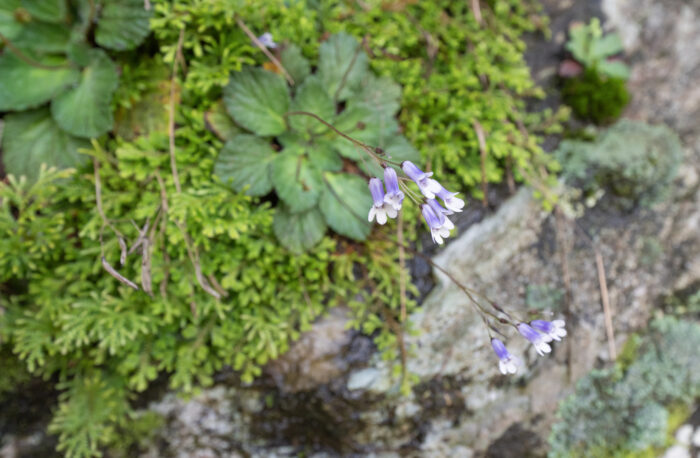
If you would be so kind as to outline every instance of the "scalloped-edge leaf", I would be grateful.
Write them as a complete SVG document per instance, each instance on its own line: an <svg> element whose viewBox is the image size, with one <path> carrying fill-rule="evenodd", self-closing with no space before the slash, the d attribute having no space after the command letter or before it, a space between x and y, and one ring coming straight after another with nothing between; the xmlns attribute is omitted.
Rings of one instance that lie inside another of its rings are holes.
<svg viewBox="0 0 700 458"><path fill-rule="evenodd" d="M271 178L278 196L287 204L289 211L294 213L307 210L316 204L323 189L323 183L321 173L313 165L312 161L303 154L296 154L295 150L303 153L303 148L285 148L284 152L276 158L271 167Z"/></svg>
<svg viewBox="0 0 700 458"><path fill-rule="evenodd" d="M78 153L78 149L90 147L89 142L72 136L62 131L52 118L48 108L6 115L4 119L5 123L2 139L2 157L6 172L17 176L26 175L30 181L34 181L38 176L41 164L62 168L78 166L86 161L87 157Z"/></svg>
<svg viewBox="0 0 700 458"><path fill-rule="evenodd" d="M81 80L78 86L60 95L53 100L51 106L52 115L61 128L73 135L85 138L94 138L111 130L114 122L111 104L112 97L118 85L118 74L115 65L103 50L93 49L91 53L91 62L82 72Z"/></svg>
<svg viewBox="0 0 700 458"><path fill-rule="evenodd" d="M284 116L290 104L290 98L287 84L282 76L257 68L247 67L232 75L228 84L224 89L224 102L229 113L239 125L261 136L272 136L282 134L286 129L286 124Z"/></svg>
<svg viewBox="0 0 700 458"><path fill-rule="evenodd" d="M282 245L295 254L301 254L316 245L323 237L326 230L326 226L323 216L316 207L312 208L304 212L291 213L288 209L283 206L276 210L273 222L273 229L276 236Z"/></svg>
<svg viewBox="0 0 700 458"><path fill-rule="evenodd" d="M297 85L301 84L310 73L310 65L307 59L302 54L300 48L293 44L286 47L281 54L280 61L282 65L292 78Z"/></svg>
<svg viewBox="0 0 700 458"><path fill-rule="evenodd" d="M371 226L367 220L367 215L372 203L366 180L358 176L345 173L324 173L324 178L327 188L322 194L318 204L327 224L337 233L359 241L365 240L370 232Z"/></svg>
<svg viewBox="0 0 700 458"><path fill-rule="evenodd" d="M0 111L21 110L37 107L47 102L80 79L80 74L78 70L70 67L53 69L38 68L25 62L9 52L5 52L0 58ZM48 65L57 65L67 63L62 59L43 59L42 62Z"/></svg>
<svg viewBox="0 0 700 458"><path fill-rule="evenodd" d="M208 129L213 132L216 136L222 140L227 141L237 135L241 132L226 111L223 100L220 100L212 105L210 109L205 114L205 121Z"/></svg>
<svg viewBox="0 0 700 458"><path fill-rule="evenodd" d="M344 100L352 95L352 88L358 84L368 73L368 58L355 38L345 33L339 33L332 36L320 45L319 54L318 74L330 97L336 100Z"/></svg>
<svg viewBox="0 0 700 458"><path fill-rule="evenodd" d="M330 97L324 89L319 78L314 75L309 77L299 86L296 94L291 104L290 111L300 111L309 112L314 114L325 120L331 119L335 112L335 105ZM317 134L327 131L328 127L314 118L306 115L294 115L289 117L290 126L298 131L307 132L311 134Z"/></svg>
<svg viewBox="0 0 700 458"><path fill-rule="evenodd" d="M114 50L121 51L134 49L143 42L150 30L149 22L151 15L151 11L145 9L143 0L111 0L105 3L99 18L95 35L95 40L100 46Z"/></svg>
<svg viewBox="0 0 700 458"><path fill-rule="evenodd" d="M215 163L214 172L224 183L229 185L239 192L247 188L246 193L253 196L259 196L267 194L272 188L272 183L270 179L270 164L278 156L268 142L255 136L247 134L242 134L231 139L223 147Z"/></svg>
<svg viewBox="0 0 700 458"><path fill-rule="evenodd" d="M67 2L64 0L21 0L21 6L34 18L47 22L52 22L57 23L65 21L68 11Z"/></svg>

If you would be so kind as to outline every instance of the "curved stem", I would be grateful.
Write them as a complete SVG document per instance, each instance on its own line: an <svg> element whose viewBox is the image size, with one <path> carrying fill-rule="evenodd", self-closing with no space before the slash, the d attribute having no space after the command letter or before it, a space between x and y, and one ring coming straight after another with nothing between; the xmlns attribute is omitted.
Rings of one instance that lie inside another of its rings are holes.
<svg viewBox="0 0 700 458"><path fill-rule="evenodd" d="M62 65L50 65L44 64L30 57L23 52L12 43L7 37L0 33L0 39L14 55L27 64L34 67L42 69L49 70L63 69L70 68L70 65L66 64Z"/></svg>
<svg viewBox="0 0 700 458"><path fill-rule="evenodd" d="M360 141L353 138L339 130L331 124L324 120L319 116L309 112L303 111L292 111L284 114L285 117L297 115L302 115L312 117L334 131L336 133L356 145L362 148L369 154L378 161L388 163L400 167L402 164L381 157L376 153L376 149Z"/></svg>

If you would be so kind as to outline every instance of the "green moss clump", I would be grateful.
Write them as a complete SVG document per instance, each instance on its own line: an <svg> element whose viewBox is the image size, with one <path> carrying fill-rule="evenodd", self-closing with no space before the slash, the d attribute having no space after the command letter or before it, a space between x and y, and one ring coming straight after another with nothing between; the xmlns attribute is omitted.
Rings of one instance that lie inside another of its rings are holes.
<svg viewBox="0 0 700 458"><path fill-rule="evenodd" d="M562 95L564 102L572 108L575 115L580 119L602 125L611 123L619 118L631 98L626 88L626 83L624 79L606 76L602 74L595 68L585 69L581 75L574 78L569 78L564 81L562 89Z"/></svg>
<svg viewBox="0 0 700 458"><path fill-rule="evenodd" d="M555 155L562 165L563 175L569 183L592 193L599 189L604 189L610 192L623 208L632 208L637 205L649 206L661 201L668 196L672 181L675 177L683 157L680 141L678 135L665 126L654 126L635 121L623 120L601 133L594 142L567 140L561 143Z"/></svg>
<svg viewBox="0 0 700 458"><path fill-rule="evenodd" d="M652 449L664 446L668 438L670 421L676 423L678 406L690 403L700 395L700 372L696 363L696 349L700 347L700 325L665 316L653 322L650 331L638 346L636 340L619 365L613 368L593 371L578 382L575 393L561 403L557 413L558 421L553 426L549 440L551 457L581 457L640 456ZM628 359L634 352L638 355L631 364ZM669 416L669 407L674 414Z"/></svg>

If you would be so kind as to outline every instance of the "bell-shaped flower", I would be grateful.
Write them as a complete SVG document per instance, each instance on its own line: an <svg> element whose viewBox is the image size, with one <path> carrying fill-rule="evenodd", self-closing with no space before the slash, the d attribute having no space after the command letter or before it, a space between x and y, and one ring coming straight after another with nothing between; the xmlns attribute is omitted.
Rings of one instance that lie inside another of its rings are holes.
<svg viewBox="0 0 700 458"><path fill-rule="evenodd" d="M452 212L461 212L465 204L463 200L459 198L455 197L458 193L453 193L441 186L440 190L435 193L441 199L442 199L445 207Z"/></svg>
<svg viewBox="0 0 700 458"><path fill-rule="evenodd" d="M521 364L520 360L509 352L502 341L494 337L491 341L492 347L499 359L499 369L502 374L515 374L519 365Z"/></svg>
<svg viewBox="0 0 700 458"><path fill-rule="evenodd" d="M426 173L419 169L416 165L409 161L404 161L402 164L402 169L407 176L417 184L422 194L429 199L434 199L436 194L442 187L439 182L431 178L430 177L434 174L431 172Z"/></svg>
<svg viewBox="0 0 700 458"><path fill-rule="evenodd" d="M543 320L534 320L529 323L531 327L550 337L552 340L560 341L562 337L566 336L567 332L565 328L565 322L562 320L547 321Z"/></svg>
<svg viewBox="0 0 700 458"><path fill-rule="evenodd" d="M266 32L261 35L261 36L257 38L260 43L267 48L271 49L275 49L278 45L274 41L272 34L270 32Z"/></svg>
<svg viewBox="0 0 700 458"><path fill-rule="evenodd" d="M368 215L368 221L371 222L376 218L377 223L381 225L385 224L387 221L387 217L391 218L395 218L398 213L394 207L384 202L384 188L380 179L376 178L371 178L369 181L369 187L373 200L373 204Z"/></svg>
<svg viewBox="0 0 700 458"><path fill-rule="evenodd" d="M384 202L391 205L396 211L401 210L404 193L399 188L398 176L395 170L389 166L384 169L384 181L387 193L384 197Z"/></svg>
<svg viewBox="0 0 700 458"><path fill-rule="evenodd" d="M450 234L450 231L454 228L454 224L440 211L436 212L431 206L428 200L429 204L423 204L421 207L422 214L431 231L431 235L434 242L439 244L443 244L443 238L447 238Z"/></svg>
<svg viewBox="0 0 700 458"><path fill-rule="evenodd" d="M519 323L517 328L521 335L531 342L540 356L551 352L551 348L548 343L552 341L552 338L546 334L542 333L525 323Z"/></svg>

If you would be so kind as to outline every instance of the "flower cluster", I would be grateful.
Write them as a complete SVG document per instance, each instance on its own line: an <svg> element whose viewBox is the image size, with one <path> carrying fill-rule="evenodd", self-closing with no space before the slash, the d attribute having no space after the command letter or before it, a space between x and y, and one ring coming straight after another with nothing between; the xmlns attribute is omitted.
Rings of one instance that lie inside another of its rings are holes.
<svg viewBox="0 0 700 458"><path fill-rule="evenodd" d="M551 348L550 344L553 340L560 341L562 337L566 336L565 322L562 320L547 321L543 320L534 320L527 323L521 322L516 326L520 334L532 344L539 355L543 355L551 352ZM517 372L517 368L520 364L520 360L511 355L501 340L494 338L491 341L494 351L499 359L499 369L504 374L513 374Z"/></svg>
<svg viewBox="0 0 700 458"><path fill-rule="evenodd" d="M417 185L422 195L421 212L430 230L434 242L442 244L444 238L448 237L454 225L447 216L457 212L461 212L465 202L455 196L459 193L453 193L444 188L438 181L432 178L432 172L425 173L410 161L405 161L401 164L401 168L407 177ZM395 218L400 210L405 194L400 189L400 183L396 171L390 167L384 167L384 184L386 188L386 195L384 191L384 186L379 178L370 178L369 186L373 201L368 217L369 222L375 220L380 224L385 224L388 218ZM442 200L443 206L437 201L436 197ZM419 202L414 197L414 201Z"/></svg>

